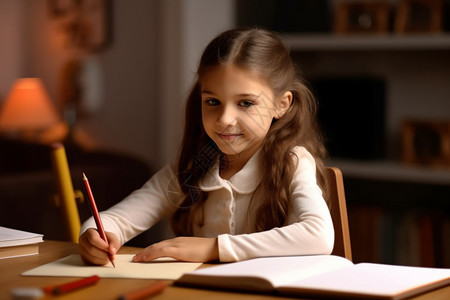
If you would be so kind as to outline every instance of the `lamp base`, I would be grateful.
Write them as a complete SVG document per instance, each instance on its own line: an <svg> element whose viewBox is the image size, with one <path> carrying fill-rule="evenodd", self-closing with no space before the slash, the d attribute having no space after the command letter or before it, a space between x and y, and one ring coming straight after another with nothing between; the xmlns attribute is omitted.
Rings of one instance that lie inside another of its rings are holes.
<svg viewBox="0 0 450 300"><path fill-rule="evenodd" d="M55 125L48 128L36 129L37 128L29 129L12 130L6 131L7 130L0 131L0 137L5 139L18 140L29 142L44 144L52 144L50 143L61 141L65 139L69 131L68 126L65 122L60 122Z"/></svg>

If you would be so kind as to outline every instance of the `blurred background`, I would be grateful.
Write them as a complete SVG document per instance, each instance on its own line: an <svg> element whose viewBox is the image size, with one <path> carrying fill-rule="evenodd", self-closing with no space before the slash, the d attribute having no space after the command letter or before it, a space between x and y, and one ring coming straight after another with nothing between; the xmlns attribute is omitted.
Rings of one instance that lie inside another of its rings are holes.
<svg viewBox="0 0 450 300"><path fill-rule="evenodd" d="M208 41L219 32L233 25L233 1L61 1L43 0L33 1L23 0L15 1L1 0L0 5L1 38L3 46L0 51L0 97L3 101L16 79L23 77L39 77L43 82L53 103L58 106L71 99L62 99L61 85L77 85L79 97L71 100L78 103L77 118L74 128L78 133L79 142L85 147L111 149L137 156L156 167L160 167L175 157L180 130L184 99L191 82L200 53ZM77 21L86 23L93 32L100 26L98 40L85 43L76 39L83 35ZM80 9L76 3L81 3L86 6ZM78 13L83 16L72 16Z"/></svg>
<svg viewBox="0 0 450 300"><path fill-rule="evenodd" d="M344 173L354 260L434 266L450 266L450 68L449 0L394 0L376 1L314 0L310 1L266 0L129 0L0 0L0 179L1 225L44 233L47 238L64 239L64 232L54 226L61 221L58 207L53 202L54 187L48 146L55 141L63 142L67 151L74 187L82 190L81 169L87 173L101 210L109 207L143 184L156 170L175 159L183 124L183 108L202 50L215 35L236 25L261 27L280 32L303 76L307 79L319 101L319 116L330 154L329 165L339 166ZM30 82L18 79L37 78L35 96L29 96ZM84 204L78 204L82 221L90 214ZM25 224L17 224L17 214L30 221Z"/></svg>

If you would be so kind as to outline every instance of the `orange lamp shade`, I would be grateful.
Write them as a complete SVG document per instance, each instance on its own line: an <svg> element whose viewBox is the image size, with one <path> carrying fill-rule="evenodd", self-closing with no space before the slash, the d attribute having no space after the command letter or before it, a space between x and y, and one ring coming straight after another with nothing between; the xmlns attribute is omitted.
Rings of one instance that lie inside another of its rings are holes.
<svg viewBox="0 0 450 300"><path fill-rule="evenodd" d="M0 111L0 132L14 132L32 130L43 130L59 123L60 118L48 95L48 94L41 80L37 78L24 78L16 80L10 91Z"/></svg>

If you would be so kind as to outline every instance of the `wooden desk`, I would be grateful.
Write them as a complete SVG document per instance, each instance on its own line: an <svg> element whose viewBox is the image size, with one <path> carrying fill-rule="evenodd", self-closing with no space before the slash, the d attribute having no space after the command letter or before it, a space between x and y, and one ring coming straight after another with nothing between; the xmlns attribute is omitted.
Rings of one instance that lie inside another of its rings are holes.
<svg viewBox="0 0 450 300"><path fill-rule="evenodd" d="M32 256L0 260L0 299L11 299L10 293L12 288L19 287L41 287L49 285L60 284L77 278L59 277L37 277L21 276L20 274L29 269L42 265L71 254L77 253L77 245L68 242L46 241L40 245L40 254ZM110 279L102 278L96 285L58 297L45 297L41 299L117 299L121 294L135 290L150 284L153 280L133 279ZM186 288L169 285L162 293L152 298L156 300L169 299L181 299L185 300L194 299L206 299L225 300L234 299L273 299L292 299L294 298L279 297L267 295L242 293ZM412 298L421 300L430 299L445 300L450 298L450 286L449 286ZM130 254L137 253L140 248L122 247L118 253Z"/></svg>

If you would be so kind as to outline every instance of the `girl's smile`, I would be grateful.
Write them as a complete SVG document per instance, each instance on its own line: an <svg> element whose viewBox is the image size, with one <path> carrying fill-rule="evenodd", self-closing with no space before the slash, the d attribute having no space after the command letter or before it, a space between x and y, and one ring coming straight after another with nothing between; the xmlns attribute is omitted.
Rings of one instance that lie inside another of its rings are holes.
<svg viewBox="0 0 450 300"><path fill-rule="evenodd" d="M218 130L214 132L217 137L225 142L232 142L236 143L239 138L241 138L245 137L244 133L240 133L223 131ZM236 147L233 152L235 153L228 153L231 154L237 154L238 150ZM225 130L228 130L233 128L225 128ZM215 139L213 137L212 139L217 143ZM222 150L221 148L222 152L225 152Z"/></svg>
<svg viewBox="0 0 450 300"><path fill-rule="evenodd" d="M225 140L227 140L231 141L236 139L242 136L242 134L230 133L216 133L219 137Z"/></svg>

